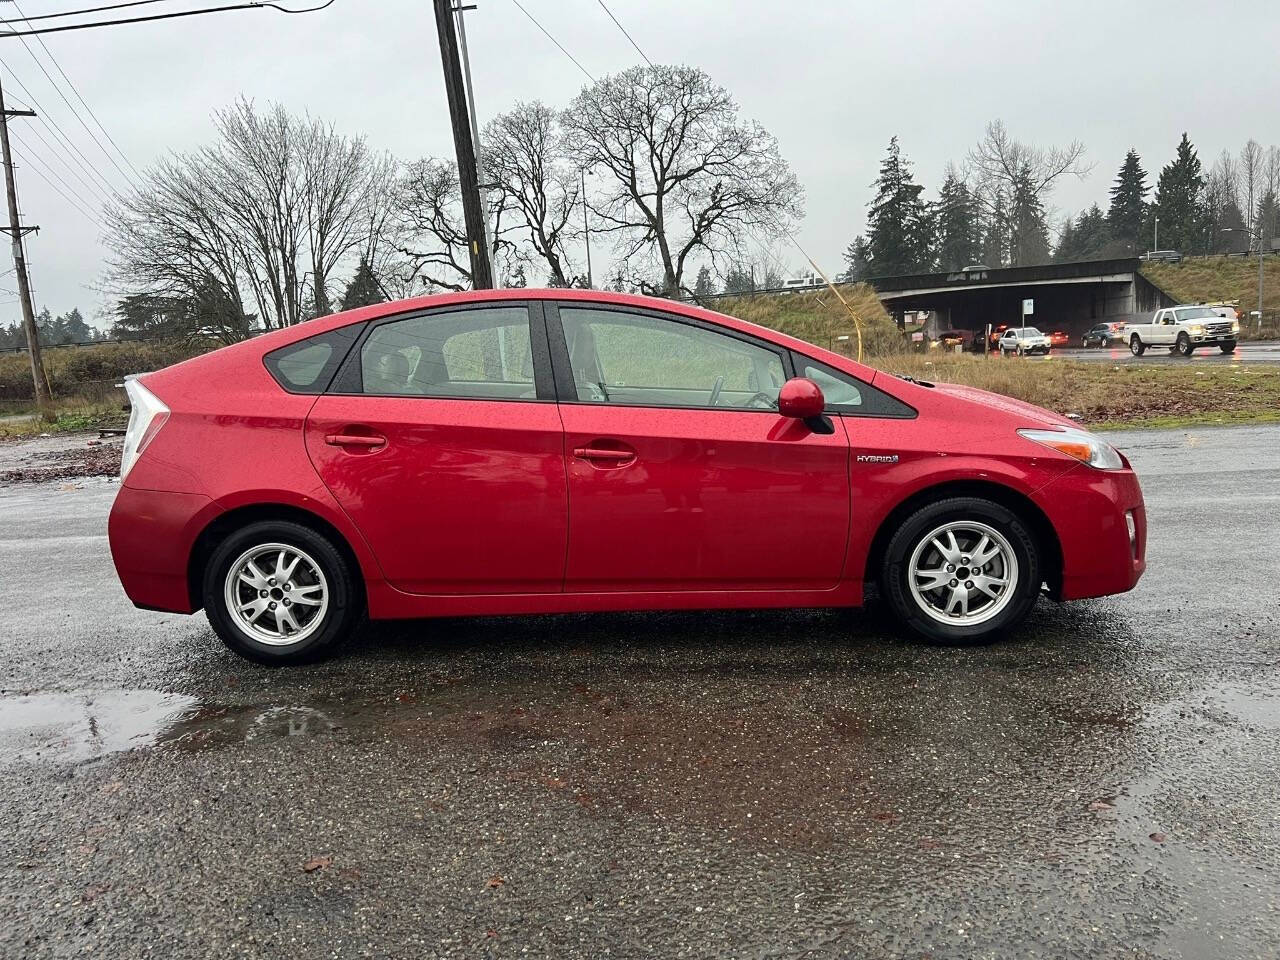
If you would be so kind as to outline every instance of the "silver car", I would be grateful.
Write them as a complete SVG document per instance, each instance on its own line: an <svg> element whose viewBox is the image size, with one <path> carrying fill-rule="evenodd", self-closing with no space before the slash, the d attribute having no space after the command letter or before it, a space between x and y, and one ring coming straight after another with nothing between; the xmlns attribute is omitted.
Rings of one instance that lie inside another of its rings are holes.
<svg viewBox="0 0 1280 960"><path fill-rule="evenodd" d="M998 343L1001 355L1012 353L1019 355L1041 353L1046 354L1050 353L1051 343L1049 337L1033 327L1011 327L1004 332Z"/></svg>

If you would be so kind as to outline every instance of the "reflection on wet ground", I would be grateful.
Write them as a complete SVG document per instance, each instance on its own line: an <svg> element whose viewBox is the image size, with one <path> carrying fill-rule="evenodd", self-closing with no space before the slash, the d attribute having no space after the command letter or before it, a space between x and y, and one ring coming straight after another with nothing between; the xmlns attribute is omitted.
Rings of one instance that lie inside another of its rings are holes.
<svg viewBox="0 0 1280 960"><path fill-rule="evenodd" d="M102 690L66 692L36 692L0 697L0 764L11 762L44 763L77 763L124 751L153 745L171 728L195 709L196 699L185 695L147 690Z"/></svg>

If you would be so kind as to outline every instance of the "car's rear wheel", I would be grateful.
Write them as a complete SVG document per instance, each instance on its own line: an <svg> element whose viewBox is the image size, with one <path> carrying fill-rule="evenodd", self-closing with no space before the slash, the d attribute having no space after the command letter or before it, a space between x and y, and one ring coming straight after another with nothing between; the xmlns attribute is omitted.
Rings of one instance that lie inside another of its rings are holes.
<svg viewBox="0 0 1280 960"><path fill-rule="evenodd" d="M1229 354L1234 352L1237 346L1235 340L1230 342L1225 342L1220 344L1220 349L1223 354Z"/></svg>
<svg viewBox="0 0 1280 960"><path fill-rule="evenodd" d="M264 521L248 525L225 538L214 551L206 567L203 582L204 606L212 628L233 651L261 663L279 666L314 659L349 632L359 617L361 597L356 579L336 546L313 529L290 521Z"/></svg>
<svg viewBox="0 0 1280 960"><path fill-rule="evenodd" d="M1135 356L1142 356L1145 352L1146 346L1141 340L1138 334L1134 332L1130 339L1130 347L1131 353Z"/></svg>
<svg viewBox="0 0 1280 960"><path fill-rule="evenodd" d="M898 621L912 634L935 643L957 645L980 643L998 637L1022 621L1036 601L1042 578L1039 552L1032 532L1021 518L1004 506L977 497L949 498L922 507L905 520L887 545L881 572L881 590Z"/></svg>

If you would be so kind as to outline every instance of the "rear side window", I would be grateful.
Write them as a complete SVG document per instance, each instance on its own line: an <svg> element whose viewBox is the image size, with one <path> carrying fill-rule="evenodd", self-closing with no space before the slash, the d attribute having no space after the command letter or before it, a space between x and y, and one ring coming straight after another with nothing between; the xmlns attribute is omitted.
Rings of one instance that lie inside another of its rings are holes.
<svg viewBox="0 0 1280 960"><path fill-rule="evenodd" d="M914 418L917 414L915 409L884 392L850 375L798 354L792 354L797 375L813 380L822 389L828 409L837 414L859 416L902 419Z"/></svg>
<svg viewBox="0 0 1280 960"><path fill-rule="evenodd" d="M319 394L325 391L346 354L363 330L364 324L351 324L280 348L265 355L264 360L268 370L283 389L293 393Z"/></svg>
<svg viewBox="0 0 1280 960"><path fill-rule="evenodd" d="M536 399L535 374L527 306L496 306L426 314L381 324L373 329L362 346L359 359L363 393L384 396L414 396L508 400Z"/></svg>

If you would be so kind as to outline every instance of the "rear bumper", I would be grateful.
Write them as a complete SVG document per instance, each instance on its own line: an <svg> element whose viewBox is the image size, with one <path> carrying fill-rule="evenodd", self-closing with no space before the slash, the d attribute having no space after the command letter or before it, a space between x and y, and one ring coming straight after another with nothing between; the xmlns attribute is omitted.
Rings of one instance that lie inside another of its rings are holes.
<svg viewBox="0 0 1280 960"><path fill-rule="evenodd" d="M141 490L121 485L109 515L108 534L113 561L126 594L136 607L180 613L192 613L195 609L188 585L188 563L196 537L212 518L222 511L210 498L197 494Z"/></svg>
<svg viewBox="0 0 1280 960"><path fill-rule="evenodd" d="M1134 587L1144 572L1147 535L1145 508L1138 478L1131 469L1104 471L1082 465L1071 470L1039 491L1034 498L1044 511L1057 532L1062 554L1061 582L1057 598L1064 600L1082 599L1126 592ZM1129 515L1135 528L1132 540L1129 531Z"/></svg>

